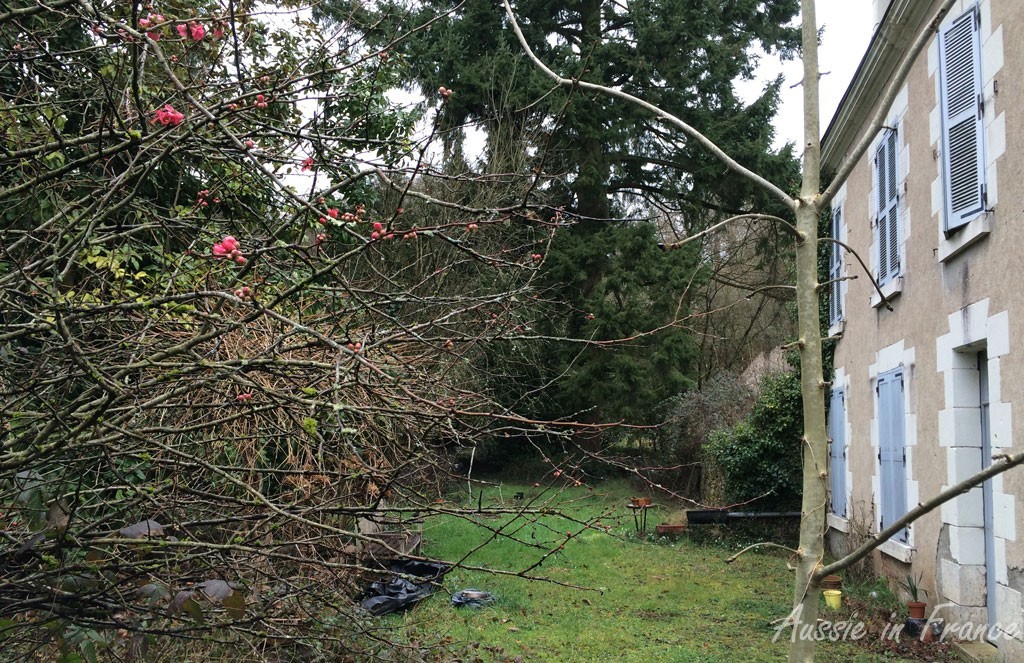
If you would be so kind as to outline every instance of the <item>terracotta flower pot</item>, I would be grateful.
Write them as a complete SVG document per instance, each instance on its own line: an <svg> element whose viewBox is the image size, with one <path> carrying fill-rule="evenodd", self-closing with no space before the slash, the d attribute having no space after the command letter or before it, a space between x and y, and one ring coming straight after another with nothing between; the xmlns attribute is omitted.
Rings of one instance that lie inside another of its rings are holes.
<svg viewBox="0 0 1024 663"><path fill-rule="evenodd" d="M821 586L821 590L842 590L842 578L837 575L828 575L822 579Z"/></svg>
<svg viewBox="0 0 1024 663"><path fill-rule="evenodd" d="M915 601L911 601L907 603L910 619L923 619L925 616L925 612L927 605L925 602Z"/></svg>

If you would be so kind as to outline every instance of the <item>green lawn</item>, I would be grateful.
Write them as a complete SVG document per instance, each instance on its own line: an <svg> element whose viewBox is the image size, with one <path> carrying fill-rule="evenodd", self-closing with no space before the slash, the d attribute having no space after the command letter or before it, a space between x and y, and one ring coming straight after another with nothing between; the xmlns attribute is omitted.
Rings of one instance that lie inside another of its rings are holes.
<svg viewBox="0 0 1024 663"><path fill-rule="evenodd" d="M702 543L685 538L675 543L635 537L633 520L625 506L629 493L625 483L609 482L590 491L584 487L546 493L540 488L504 485L501 491L505 506L514 506L510 496L521 490L536 508L559 509L581 520L595 519L612 528L609 535L552 514L517 520L504 529L522 542L500 537L470 555L464 563L491 569L522 571L565 540L568 531L574 536L532 573L588 590L462 569L450 572L441 591L406 613L382 618L380 626L411 642L429 643L441 639L457 647L470 647L484 660L502 660L520 655L527 661L778 661L786 656L786 642L774 642L771 621L789 612L792 576L786 569L786 552L768 549L747 554L730 566L722 561L737 550L736 544ZM513 520L507 516L476 517L481 527L463 518L444 516L429 520L424 527L424 555L454 561L493 536L492 532ZM469 587L491 591L499 598L493 606L477 610L450 607L449 593ZM848 643L821 643L819 661L869 661L883 660ZM669 509L653 509L649 529L671 514ZM484 505L500 505L497 489L485 490Z"/></svg>

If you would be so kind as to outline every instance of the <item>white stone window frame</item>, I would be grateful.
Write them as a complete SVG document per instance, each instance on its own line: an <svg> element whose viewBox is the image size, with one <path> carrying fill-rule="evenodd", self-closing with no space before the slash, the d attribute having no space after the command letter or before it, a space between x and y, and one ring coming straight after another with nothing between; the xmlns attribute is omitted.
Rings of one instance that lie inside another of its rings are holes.
<svg viewBox="0 0 1024 663"><path fill-rule="evenodd" d="M851 445L852 428L849 413L850 388L851 384L850 376L846 372L844 367L835 368L835 374L833 380L833 388L843 390L845 397L844 436L847 462L845 464L845 479L847 514L851 513L853 477L850 467L851 466L849 452ZM827 515L827 524L831 528L844 533L850 533L850 522L849 517L843 517L829 511Z"/></svg>
<svg viewBox="0 0 1024 663"><path fill-rule="evenodd" d="M966 12L977 7L980 17L981 60L984 109L983 113L985 170L987 209L947 239L944 229L945 204L942 150L942 126L941 119L938 38L934 39L927 52L928 71L934 86L934 105L929 115L930 137L936 168L931 190L932 215L937 221L938 248L937 257L941 264L958 257L965 250L991 233L994 226L993 212L998 202L997 163L1006 151L1006 133L1005 112L995 114L996 78L1004 65L1003 27L992 28L991 0L958 0L947 14L940 27L940 31Z"/></svg>
<svg viewBox="0 0 1024 663"><path fill-rule="evenodd" d="M881 532L881 471L878 456L880 451L878 401L875 391L879 375L902 367L904 371L904 412L906 467L906 504L911 508L920 502L919 483L915 478L914 453L917 447L917 432L916 409L912 408L916 375L915 348L905 348L905 341L901 340L876 352L876 361L869 366L870 391L874 401L870 430L873 463L872 492L875 532ZM907 543L888 540L878 548L881 552L905 563L912 562L916 549L913 523L907 526Z"/></svg>
<svg viewBox="0 0 1024 663"><path fill-rule="evenodd" d="M984 299L948 315L949 332L936 340L937 370L943 375L945 407L938 412L939 446L947 451L947 481L944 490L982 469L981 443L974 444L974 438L980 438L979 395L977 353L983 348L987 356L990 434L992 453L1009 453L1013 444L1011 403L1002 401L1001 364L1010 352L1009 314L1006 310L989 316L990 300ZM942 590L945 597L959 605L970 605L973 599L965 596L969 582L959 568L985 566L985 543L982 489L978 487L940 507L941 522L948 526L951 560L942 559L938 570L942 577ZM993 533L995 545L997 612L1001 619L1009 615L1022 615L1022 593L1009 587L1006 544L1017 542L1015 498L1005 492L1003 474L991 478L993 491ZM1003 633L1003 637L1021 641L1020 622L1016 633Z"/></svg>
<svg viewBox="0 0 1024 663"><path fill-rule="evenodd" d="M910 149L906 139L903 120L909 109L909 87L905 82L894 100L885 122L885 127L895 129L897 133L897 184L899 195L897 218L899 243L898 254L900 269L898 274L881 287L882 293L887 300L891 300L903 291L908 269L906 248L911 234L911 209L908 204L907 185L910 168ZM880 250L877 227L878 205L878 171L874 160L882 141L887 133L886 129L882 129L874 138L869 151L872 183L867 205L871 234L870 262L873 280L878 281L879 255ZM869 304L874 308L880 308L884 301L876 289L872 287Z"/></svg>

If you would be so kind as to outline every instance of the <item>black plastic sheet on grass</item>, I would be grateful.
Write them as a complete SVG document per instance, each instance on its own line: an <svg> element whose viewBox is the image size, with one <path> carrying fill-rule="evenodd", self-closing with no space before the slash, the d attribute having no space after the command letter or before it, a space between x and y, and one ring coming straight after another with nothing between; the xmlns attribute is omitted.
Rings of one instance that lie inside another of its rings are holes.
<svg viewBox="0 0 1024 663"><path fill-rule="evenodd" d="M450 567L444 563L407 560L395 560L386 563L387 573L385 577L371 584L361 602L361 606L373 615L378 616L401 610L433 594L439 587Z"/></svg>

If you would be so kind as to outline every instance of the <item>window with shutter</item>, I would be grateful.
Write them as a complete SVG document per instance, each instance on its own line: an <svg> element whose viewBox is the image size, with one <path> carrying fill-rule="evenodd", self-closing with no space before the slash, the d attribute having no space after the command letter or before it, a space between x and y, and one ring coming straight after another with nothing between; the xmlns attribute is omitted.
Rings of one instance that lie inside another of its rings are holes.
<svg viewBox="0 0 1024 663"><path fill-rule="evenodd" d="M876 221L876 238L878 249L877 278L880 285L884 285L900 274L899 251L898 207L899 196L898 191L897 157L898 143L896 129L886 129L875 156L877 180L876 186L878 203Z"/></svg>
<svg viewBox="0 0 1024 663"><path fill-rule="evenodd" d="M829 474L830 478L830 500L832 513L844 518L847 518L846 461L846 451L845 428L846 419L845 404L845 395L842 389L834 389L831 394L829 416L830 458Z"/></svg>
<svg viewBox="0 0 1024 663"><path fill-rule="evenodd" d="M942 145L945 206L944 229L949 234L965 225L985 209L985 178L982 75L978 12L976 8L959 17L942 30L939 37L939 71L940 111L942 123Z"/></svg>
<svg viewBox="0 0 1024 663"><path fill-rule="evenodd" d="M829 274L829 325L835 325L843 320L842 282L841 281L843 269L843 249L838 244L832 243ZM833 208L831 235L834 240L841 240L842 216L842 207Z"/></svg>
<svg viewBox="0 0 1024 663"><path fill-rule="evenodd" d="M878 376L877 388L880 484L881 518L881 525L883 529L907 512L904 398L904 373L902 368ZM908 541L908 531L904 528L901 532L891 538L904 543Z"/></svg>

